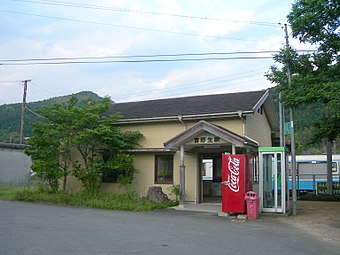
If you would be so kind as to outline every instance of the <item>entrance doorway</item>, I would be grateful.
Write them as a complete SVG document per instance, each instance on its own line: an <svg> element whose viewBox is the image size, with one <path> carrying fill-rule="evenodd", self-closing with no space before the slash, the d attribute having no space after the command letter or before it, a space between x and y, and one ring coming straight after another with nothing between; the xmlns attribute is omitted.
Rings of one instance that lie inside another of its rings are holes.
<svg viewBox="0 0 340 255"><path fill-rule="evenodd" d="M201 180L202 186L202 193L203 203L221 203L222 199L221 187L222 177L222 152L217 154L203 154L202 157L201 167L202 171L202 176Z"/></svg>

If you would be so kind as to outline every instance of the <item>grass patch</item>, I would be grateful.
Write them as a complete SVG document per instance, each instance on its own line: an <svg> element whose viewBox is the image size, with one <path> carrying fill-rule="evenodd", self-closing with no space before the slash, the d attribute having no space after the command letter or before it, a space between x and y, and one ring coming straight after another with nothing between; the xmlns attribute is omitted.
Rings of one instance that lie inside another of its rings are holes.
<svg viewBox="0 0 340 255"><path fill-rule="evenodd" d="M77 206L95 208L115 210L134 211L146 211L159 210L177 205L174 201L160 203L151 201L146 198L141 197L140 198L136 192L114 193L100 193L94 196L87 195L82 193L71 193L61 192L53 193L46 190L35 187L14 189L8 188L3 191L0 187L0 199L12 200L30 202L46 203Z"/></svg>
<svg viewBox="0 0 340 255"><path fill-rule="evenodd" d="M0 186L0 200L13 200L14 198L18 192L23 190L27 188L26 187L12 186Z"/></svg>

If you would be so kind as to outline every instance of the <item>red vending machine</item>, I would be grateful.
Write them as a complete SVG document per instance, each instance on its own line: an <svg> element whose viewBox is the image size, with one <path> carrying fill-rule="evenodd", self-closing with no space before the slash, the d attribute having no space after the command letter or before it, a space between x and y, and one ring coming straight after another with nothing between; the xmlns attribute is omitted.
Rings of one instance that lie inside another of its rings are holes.
<svg viewBox="0 0 340 255"><path fill-rule="evenodd" d="M246 213L246 204L244 199L245 193L252 190L252 178L251 159L251 155L241 154L237 154L231 155L227 154L222 154L222 159L222 211L230 213Z"/></svg>

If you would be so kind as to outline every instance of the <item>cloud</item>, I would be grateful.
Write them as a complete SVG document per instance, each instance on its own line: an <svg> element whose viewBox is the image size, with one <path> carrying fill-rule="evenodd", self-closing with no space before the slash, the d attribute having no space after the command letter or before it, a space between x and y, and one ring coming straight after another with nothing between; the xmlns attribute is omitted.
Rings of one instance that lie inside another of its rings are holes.
<svg viewBox="0 0 340 255"><path fill-rule="evenodd" d="M13 4L6 2L2 8L21 12L83 20L85 22L76 22L56 19L5 13L1 13L0 18L1 42L0 55L2 59L94 56L164 54L272 50L282 47L282 32L280 28L252 25L246 22L232 22L232 20L245 21L253 20L270 21L284 19L289 10L292 1L261 0L255 1L195 0L168 0L133 1L121 0L117 1L101 0L99 1L81 1L82 4L120 8L115 11L85 8L48 5L23 2ZM74 65L8 66L0 66L0 86L1 91L0 104L7 102L20 102L22 97L22 88L16 84L2 84L1 80L16 80L33 79L28 91L28 100L41 100L52 96L69 94L84 90L91 90L102 96L109 95L116 101L127 101L205 93L213 93L266 88L271 85L263 77L261 69L255 76L242 77L242 71L244 76L254 74L250 72L257 68L269 69L273 61L269 60L253 61L238 61L195 61L164 63L159 62L149 63L123 63ZM224 38L209 37L208 35L228 37L242 40L232 40ZM166 14L177 14L190 17L177 17ZM199 19L193 17L210 17L210 19ZM292 44L301 47L292 39ZM86 21L103 24L91 24ZM235 75L230 77L222 76Z"/></svg>

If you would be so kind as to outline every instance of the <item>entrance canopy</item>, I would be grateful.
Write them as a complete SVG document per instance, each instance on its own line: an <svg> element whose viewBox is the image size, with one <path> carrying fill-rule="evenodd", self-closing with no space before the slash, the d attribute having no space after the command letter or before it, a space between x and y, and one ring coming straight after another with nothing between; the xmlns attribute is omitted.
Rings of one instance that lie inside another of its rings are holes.
<svg viewBox="0 0 340 255"><path fill-rule="evenodd" d="M198 122L198 123L174 137L164 143L164 147L170 149L179 149L183 145L185 145L187 149L191 149L199 147L210 148L217 148L227 146L231 146L235 148L253 149L258 147L258 143L255 141L249 138L238 135L229 130L213 124L203 120Z"/></svg>

